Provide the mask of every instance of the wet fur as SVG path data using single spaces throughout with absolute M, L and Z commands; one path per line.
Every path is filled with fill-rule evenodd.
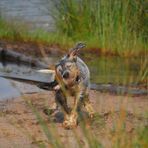
M 82 106 L 84 106 L 88 112 L 91 118 L 92 115 L 93 117 L 93 110 L 90 103 L 89 98 L 89 89 L 90 81 L 89 83 L 90 78 L 90 74 L 89 70 L 87 66 L 77 55 L 80 46 L 78 45 L 84 45 L 81 43 L 79 44 L 77 44 L 75 48 L 70 50 L 68 54 L 62 58 L 56 66 L 55 69 L 56 73 L 56 77 L 59 87 L 57 87 L 55 97 L 57 104 L 59 104 L 61 106 L 63 111 L 65 115 L 65 119 L 63 123 L 64 127 L 67 128 L 72 128 L 77 125 L 77 118 L 78 116 L 77 111 L 81 109 Z M 74 99 L 74 105 L 70 108 L 67 104 L 67 99 L 71 98 L 72 96 Z M 68 79 L 67 77 L 68 75 Z

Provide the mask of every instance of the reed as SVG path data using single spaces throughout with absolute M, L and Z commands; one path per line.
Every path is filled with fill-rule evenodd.
M 145 1 L 141 0 L 126 0 L 128 1 L 120 0 L 70 0 L 72 1 L 66 0 L 59 0 L 57 1 L 53 1 L 54 9 L 53 13 L 56 27 L 60 33 L 65 35 L 75 41 L 78 40 L 82 40 L 86 41 L 89 47 L 101 49 L 102 53 L 108 52 L 112 52 L 121 55 L 126 55 L 136 53 L 138 54 L 141 50 L 143 53 L 146 48 L 146 36 L 147 32 L 146 27 L 146 16 Z
M 50 33 L 42 29 L 35 29 L 31 30 L 29 26 L 26 24 L 19 22 L 14 21 L 16 20 L 10 20 L 12 21 L 6 20 L 0 13 L 0 40 L 12 41 L 17 42 L 27 42 L 40 43 L 44 45 L 45 44 L 54 45 L 52 44 L 58 45 L 63 48 L 65 46 L 69 46 L 73 44 L 73 41 L 69 38 L 67 36 L 63 35 L 62 36 L 57 33 L 53 32 L 50 32 Z
M 31 31 L 23 24 L 12 22 L 11 23 L 0 16 L 0 39 L 7 39 L 30 42 L 38 42 L 50 44 L 58 44 L 59 46 L 66 47 L 72 46 L 76 41 L 84 41 L 87 43 L 87 47 L 92 50 L 99 51 L 99 53 L 106 54 L 106 53 L 123 56 L 137 56 L 141 54 L 145 55 L 147 51 L 147 36 L 148 32 L 147 27 L 146 2 L 143 0 L 126 0 L 128 1 L 120 0 L 70 0 L 58 0 L 56 1 L 52 0 L 53 8 L 50 13 L 53 17 L 55 25 L 55 32 L 49 32 L 39 29 Z M 47 1 L 47 7 L 52 3 Z

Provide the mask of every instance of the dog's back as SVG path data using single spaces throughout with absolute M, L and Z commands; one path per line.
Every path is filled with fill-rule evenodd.
M 85 87 L 89 87 L 90 83 L 90 72 L 87 66 L 84 62 L 83 60 L 78 57 L 77 56 L 77 60 L 76 63 L 78 68 L 80 72 L 80 79 L 84 85 Z

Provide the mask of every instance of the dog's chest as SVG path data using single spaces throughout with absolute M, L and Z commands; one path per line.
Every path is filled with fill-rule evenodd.
M 72 97 L 76 96 L 79 91 L 77 84 L 76 86 L 70 87 L 66 87 L 66 91 L 68 95 Z

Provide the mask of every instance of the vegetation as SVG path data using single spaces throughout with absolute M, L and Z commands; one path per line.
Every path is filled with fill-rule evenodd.
M 0 15 L 0 39 L 4 40 L 8 40 L 24 42 L 32 42 L 46 44 L 46 43 L 51 44 L 60 44 L 61 46 L 66 45 L 67 39 L 67 38 L 54 33 L 50 33 L 46 31 L 41 29 L 31 30 L 30 29 L 27 25 L 28 24 L 16 23 L 15 20 L 10 23 L 9 21 L 5 19 Z
M 37 42 L 52 44 L 57 44 L 61 46 L 68 47 L 75 43 L 77 41 L 84 41 L 87 43 L 87 47 L 92 50 L 95 49 L 103 54 L 109 53 L 110 54 L 114 54 L 124 56 L 138 55 L 141 53 L 145 54 L 147 47 L 147 32 L 148 34 L 147 25 L 147 18 L 145 4 L 145 0 L 126 0 L 128 1 L 120 0 L 73 0 L 58 0 L 56 1 L 52 0 L 53 7 L 52 13 L 56 28 L 55 32 L 50 33 L 39 29 L 31 31 L 24 25 L 15 23 L 11 23 L 7 21 L 0 17 L 0 39 L 9 39 L 13 40 Z
M 137 56 L 141 53 L 144 55 L 147 51 L 147 35 L 148 33 L 146 24 L 147 20 L 145 4 L 144 0 L 84 0 L 52 0 L 54 6 L 53 13 L 53 17 L 55 22 L 56 28 L 55 32 L 51 33 L 38 29 L 31 32 L 28 27 L 23 24 L 11 23 L 0 16 L 0 39 L 3 39 L 17 41 L 44 43 L 53 44 L 57 44 L 63 47 L 68 47 L 80 40 L 87 42 L 87 47 L 93 50 L 97 51 L 97 50 L 103 54 L 109 53 L 110 54 L 114 54 L 122 56 L 130 56 L 134 55 Z M 118 148 L 123 147 L 148 147 L 147 139 L 148 131 L 147 126 L 134 129 L 134 133 L 128 133 L 125 131 L 126 113 L 121 111 L 121 115 L 119 115 L 119 120 L 116 124 L 115 122 L 112 131 L 103 127 L 104 123 L 101 117 L 96 118 L 93 123 L 95 126 L 95 130 L 94 127 L 87 128 L 88 122 L 83 119 L 82 122 L 80 119 L 80 129 L 83 135 L 87 142 L 89 147 L 103 147 L 99 140 L 98 136 L 94 131 L 99 129 L 100 127 L 105 129 L 107 133 L 108 138 L 111 138 L 110 142 L 112 147 Z M 61 143 L 61 137 L 59 137 L 58 132 L 54 123 L 50 126 L 51 128 L 49 130 L 48 122 L 44 120 L 36 108 L 31 102 L 27 102 L 28 106 L 31 108 L 37 119 L 39 124 L 42 128 L 44 132 L 48 142 L 51 147 L 64 147 Z M 125 85 L 129 83 L 130 78 L 126 79 L 123 75 L 130 75 L 130 73 L 124 73 L 125 68 L 122 68 L 120 64 L 115 67 L 114 64 L 111 68 L 111 63 L 109 63 L 110 70 L 107 66 L 108 72 L 105 68 L 106 62 L 98 64 L 99 62 L 94 60 L 90 65 L 96 65 L 94 66 L 104 67 L 105 71 L 102 75 L 109 74 L 105 77 L 105 81 L 107 81 L 107 77 L 115 82 L 115 81 L 119 81 L 120 78 L 116 76 L 112 78 L 109 77 L 115 68 L 121 68 L 120 74 L 123 79 L 122 81 L 125 81 Z M 132 74 L 131 78 L 133 81 L 146 80 L 148 71 L 147 68 L 147 60 L 143 61 L 142 59 L 140 64 L 141 69 L 139 73 L 139 77 L 135 79 Z M 83 147 L 78 134 L 73 129 L 72 132 L 75 136 L 76 141 L 77 140 L 79 147 Z M 38 143 L 39 147 L 46 147 L 46 144 L 42 143 Z M 95 83 L 98 77 L 96 74 Z M 131 69 L 130 64 L 127 68 Z
M 86 41 L 89 47 L 101 49 L 102 52 L 110 52 L 116 53 L 120 55 L 137 54 L 141 51 L 142 53 L 146 47 L 146 42 L 147 30 L 146 23 L 147 19 L 146 15 L 145 0 L 126 0 L 128 1 L 120 0 L 78 0 L 59 0 L 57 5 L 57 1 L 53 1 L 55 7 L 54 12 L 54 17 L 55 23 L 57 28 L 60 33 L 65 35 L 75 41 L 78 40 L 82 40 Z

